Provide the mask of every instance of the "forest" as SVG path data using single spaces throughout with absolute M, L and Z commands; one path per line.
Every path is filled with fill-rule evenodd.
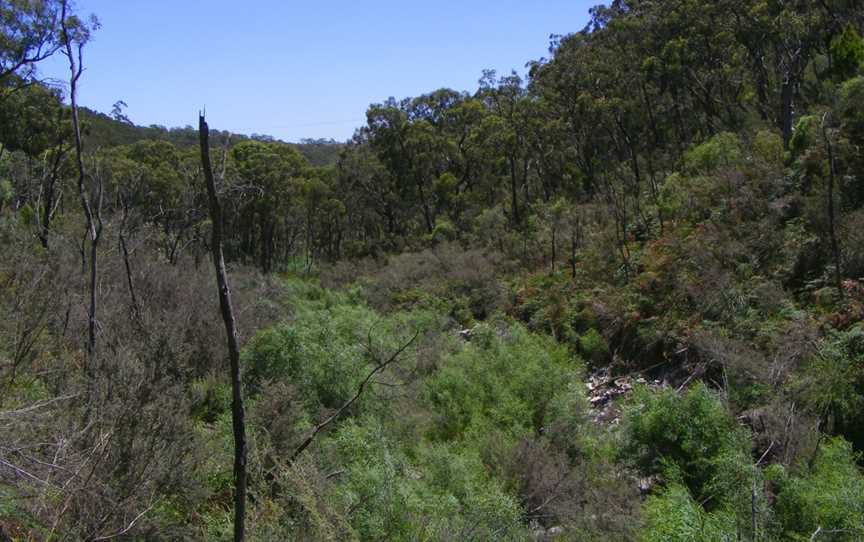
M 548 57 L 529 62 L 526 76 L 483 71 L 475 90 L 430 89 L 427 94 L 372 103 L 352 139 L 291 142 L 209 129 L 205 116 L 176 119 L 181 128 L 134 126 L 120 101 L 107 114 L 79 106 L 75 94 L 101 23 L 66 0 L 1 0 L 0 16 L 0 541 L 206 540 L 265 541 L 425 541 L 850 542 L 864 540 L 864 45 L 864 4 L 859 0 L 615 0 L 592 9 L 587 27 L 550 38 Z M 63 85 L 43 80 L 39 65 L 58 56 L 70 67 Z

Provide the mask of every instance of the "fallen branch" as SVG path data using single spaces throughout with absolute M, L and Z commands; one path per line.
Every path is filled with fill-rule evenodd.
M 94 542 L 108 540 L 122 536 L 129 532 L 140 519 L 146 515 L 152 508 L 158 503 L 153 503 L 132 520 L 125 528 L 118 532 L 113 534 L 100 537 L 92 539 Z
M 56 488 L 55 485 L 38 477 L 19 467 L 0 458 L 0 465 L 4 466 L 10 469 L 20 475 L 33 480 L 47 486 Z
M 357 391 L 353 397 L 347 401 L 334 413 L 322 422 L 315 426 L 310 435 L 299 445 L 288 461 L 292 465 L 305 449 L 309 447 L 320 432 L 337 419 L 361 397 L 367 386 L 375 375 L 381 372 L 390 365 L 415 341 L 419 334 L 418 330 L 409 341 L 404 344 L 397 350 L 386 360 L 377 364 L 367 375 L 359 385 Z
M 819 535 L 823 533 L 826 534 L 838 534 L 852 532 L 851 530 L 847 529 L 838 529 L 826 530 L 819 526 L 814 532 L 811 536 L 809 540 L 812 542 L 816 540 Z
M 8 411 L 0 411 L 0 417 L 9 417 L 24 414 L 47 406 L 53 403 L 78 397 L 79 393 L 59 397 L 39 403 L 21 409 Z

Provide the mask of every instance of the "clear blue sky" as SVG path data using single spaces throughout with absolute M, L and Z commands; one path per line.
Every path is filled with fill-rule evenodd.
M 549 34 L 567 34 L 582 29 L 588 18 L 588 9 L 601 0 L 439 0 L 435 2 L 406 0 L 322 0 L 303 2 L 292 0 L 77 0 L 79 14 L 96 13 L 103 25 L 85 51 L 85 69 L 78 98 L 81 104 L 107 113 L 120 98 L 128 103 L 127 115 L 137 124 L 176 126 L 196 124 L 198 108 L 206 104 L 210 127 L 242 133 L 269 134 L 288 141 L 325 136 L 345 141 L 364 122 L 366 106 L 393 96 L 399 98 L 421 94 L 442 87 L 473 91 L 485 67 L 507 74 L 512 68 L 523 74 L 525 62 L 547 56 Z M 42 68 L 44 75 L 66 78 L 63 62 L 56 58 Z

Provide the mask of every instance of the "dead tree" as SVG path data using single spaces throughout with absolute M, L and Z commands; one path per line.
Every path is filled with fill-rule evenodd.
M 130 296 L 131 308 L 132 316 L 137 323 L 141 325 L 141 313 L 134 285 L 129 252 L 127 245 L 126 233 L 129 214 L 129 206 L 127 198 L 121 195 L 121 203 L 123 210 L 122 220 L 118 236 L 119 247 L 123 259 L 128 288 Z
M 97 297 L 96 293 L 98 277 L 98 247 L 103 228 L 101 215 L 102 197 L 102 181 L 96 180 L 91 190 L 87 190 L 83 153 L 83 149 L 77 103 L 77 84 L 83 71 L 82 52 L 86 37 L 82 28 L 70 29 L 67 17 L 68 2 L 64 0 L 61 11 L 61 24 L 64 52 L 69 62 L 70 76 L 70 97 L 72 125 L 75 148 L 78 192 L 86 220 L 86 236 L 90 241 L 90 270 L 87 357 L 85 364 L 85 376 L 88 381 L 88 387 L 92 387 L 97 356 Z
M 222 245 L 222 213 L 216 189 L 209 152 L 209 128 L 202 113 L 199 117 L 199 138 L 203 171 L 208 194 L 210 214 L 212 226 L 211 251 L 214 264 L 222 318 L 225 325 L 231 370 L 232 396 L 232 418 L 235 449 L 234 458 L 235 507 L 234 526 L 234 542 L 241 542 L 244 538 L 244 531 L 246 488 L 246 455 L 245 418 L 240 367 L 238 333 L 231 298 Z

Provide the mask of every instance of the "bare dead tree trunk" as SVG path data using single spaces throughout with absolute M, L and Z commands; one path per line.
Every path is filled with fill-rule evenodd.
M 103 227 L 101 216 L 102 192 L 101 181 L 97 182 L 94 190 L 87 191 L 82 142 L 77 103 L 77 84 L 83 71 L 82 58 L 83 43 L 77 41 L 75 51 L 73 51 L 73 41 L 67 25 L 67 1 L 62 3 L 61 21 L 63 42 L 70 69 L 70 97 L 72 125 L 75 145 L 76 165 L 78 176 L 77 183 L 80 200 L 86 219 L 86 231 L 85 240 L 89 236 L 90 244 L 90 271 L 88 327 L 87 358 L 85 364 L 85 375 L 88 381 L 88 388 L 92 388 L 97 355 L 97 297 L 96 293 L 98 276 L 98 247 Z
M 140 309 L 135 290 L 126 238 L 125 234 L 127 226 L 129 210 L 128 209 L 128 203 L 125 197 L 121 196 L 123 211 L 123 215 L 119 233 L 118 235 L 119 245 L 123 259 L 126 274 L 127 284 L 129 292 L 133 318 L 140 324 L 141 322 L 141 316 Z
M 211 252 L 215 269 L 221 312 L 226 330 L 231 369 L 232 393 L 232 417 L 235 449 L 234 460 L 235 505 L 234 530 L 234 542 L 242 542 L 245 535 L 246 465 L 245 415 L 243 402 L 237 326 L 232 305 L 222 246 L 222 213 L 216 190 L 209 152 L 209 128 L 202 113 L 199 117 L 199 138 L 203 171 L 207 188 L 212 226 Z

